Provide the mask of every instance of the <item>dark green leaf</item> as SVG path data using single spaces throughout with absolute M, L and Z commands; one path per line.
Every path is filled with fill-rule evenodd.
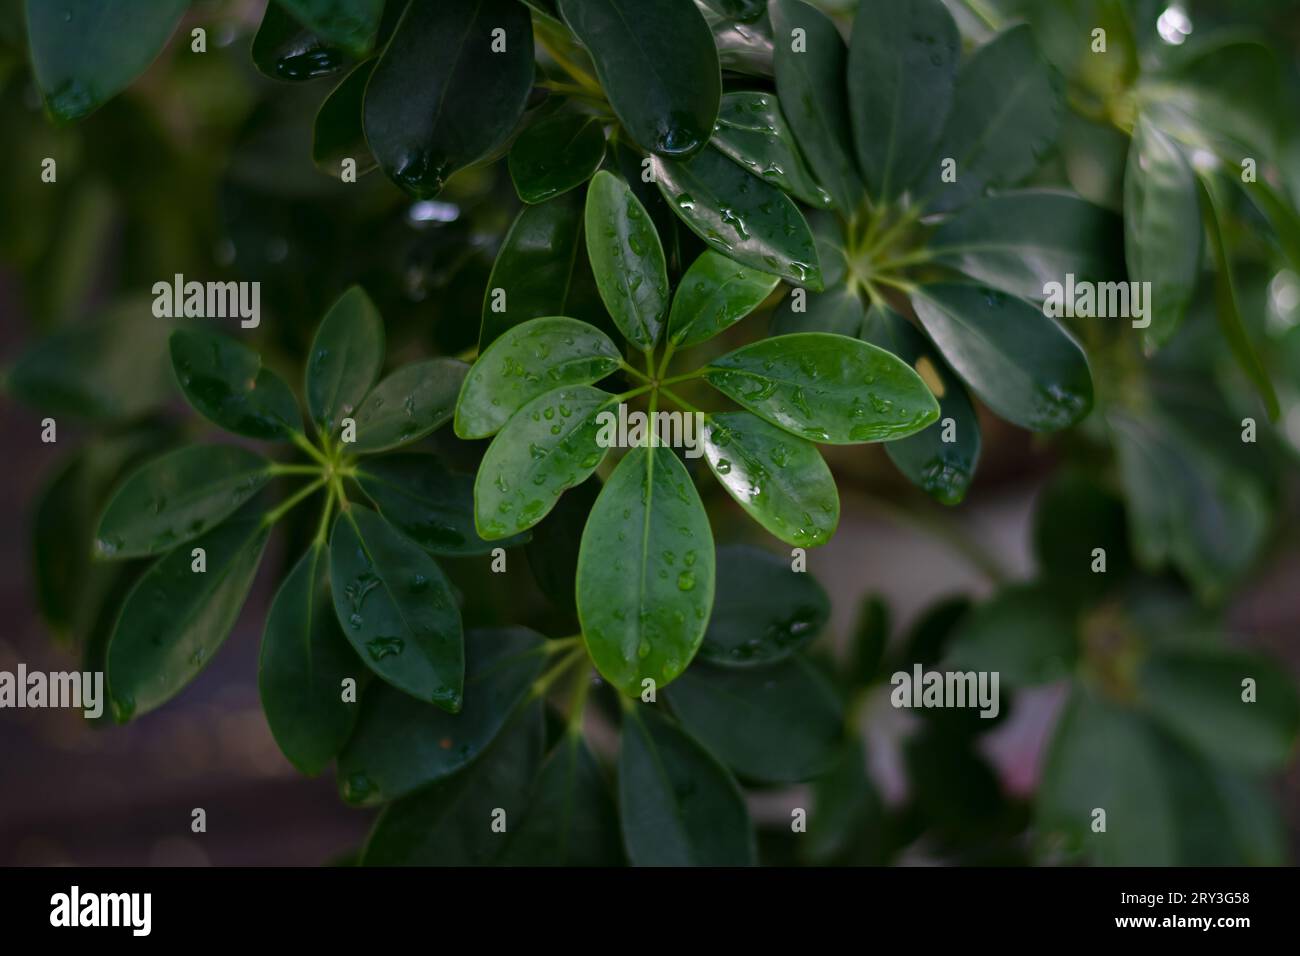
M 823 332 L 852 337 L 859 336 L 865 316 L 865 310 L 859 294 L 847 285 L 836 285 L 824 293 L 812 293 L 802 290 L 792 290 L 777 308 L 773 316 L 772 335 L 786 335 L 802 332 Z
M 825 333 L 801 333 L 768 339 L 740 348 L 713 361 L 706 367 L 705 377 L 713 386 L 759 416 L 789 432 L 817 442 L 840 444 L 889 440 L 913 434 L 937 419 L 939 408 L 931 392 L 915 371 L 891 354 L 859 340 Z
M 270 478 L 270 461 L 240 447 L 220 445 L 196 446 L 184 447 L 147 463 L 129 475 L 106 506 L 97 531 L 96 550 L 100 557 L 118 559 L 160 554 L 201 535 L 224 520 L 263 487 Z
M 261 355 L 225 336 L 205 331 L 178 329 L 171 334 L 170 349 L 173 369 L 189 403 L 210 421 L 233 433 L 266 440 L 287 440 L 292 432 L 302 432 L 302 419 L 295 397 L 287 384 L 271 370 L 262 367 Z
M 856 153 L 868 189 L 873 198 L 888 201 L 902 194 L 918 175 L 927 171 L 925 165 L 937 146 L 953 97 L 954 83 L 962 40 L 952 16 L 940 0 L 897 0 L 887 3 L 864 3 L 859 5 L 851 36 L 847 68 L 848 96 Z
M 599 119 L 574 109 L 563 108 L 536 121 L 515 140 L 509 155 L 509 171 L 520 199 L 527 203 L 541 203 L 586 182 L 600 166 L 605 156 L 605 131 Z
M 756 91 L 741 91 L 724 95 L 712 142 L 717 149 L 749 171 L 814 207 L 829 208 L 835 201 L 818 183 L 804 161 L 775 95 Z
M 1033 539 L 1040 576 L 1049 580 L 1057 594 L 1093 601 L 1127 579 L 1130 565 L 1123 500 L 1079 470 L 1059 475 L 1042 493 L 1035 512 Z M 1104 552 L 1105 572 L 1096 571 L 1098 547 Z
M 853 159 L 848 102 L 844 78 L 848 56 L 845 45 L 833 20 L 803 0 L 770 0 L 769 11 L 773 28 L 776 87 L 783 110 L 816 176 L 846 216 L 856 212 L 864 190 Z M 794 31 L 800 31 L 796 42 Z
M 251 506 L 192 543 L 203 550 L 206 570 L 194 571 L 196 559 L 191 548 L 175 548 L 142 574 L 124 602 L 107 651 L 106 682 L 114 717 L 121 723 L 155 709 L 170 700 L 209 663 L 235 623 L 255 575 L 270 531 L 257 508 Z
M 663 249 L 654 225 L 640 202 L 626 183 L 608 171 L 600 171 L 594 178 L 587 192 L 585 211 L 585 231 L 586 245 L 596 283 L 603 301 L 618 328 L 631 343 L 644 351 L 651 350 L 659 341 L 669 304 L 669 288 Z
M 525 548 L 530 569 L 539 587 L 549 600 L 563 610 L 576 612 L 576 578 L 582 533 L 601 487 L 599 478 L 593 477 L 564 494 L 549 514 L 531 531 L 532 537 Z
M 341 177 L 343 160 L 354 159 L 358 178 L 376 168 L 377 161 L 367 145 L 362 125 L 363 105 L 365 90 L 377 60 L 372 59 L 360 64 L 350 71 L 322 103 L 316 117 L 313 128 L 312 156 L 316 167 L 327 175 Z
M 754 835 L 745 802 L 734 779 L 707 751 L 673 724 L 644 706 L 626 710 L 618 768 L 619 807 L 624 841 L 631 864 L 638 866 L 747 866 L 755 863 Z
M 309 414 L 322 433 L 338 440 L 337 431 L 342 418 L 352 414 L 377 380 L 384 361 L 385 339 L 382 320 L 367 294 L 358 286 L 353 286 L 338 299 L 324 317 L 313 340 L 307 364 L 305 389 Z
M 852 738 L 845 741 L 834 764 L 829 771 L 812 783 L 812 805 L 808 819 L 807 842 L 804 848 L 805 858 L 816 864 L 829 864 L 843 857 L 860 840 L 882 827 L 883 807 L 879 796 L 866 772 L 861 740 Z
M 1036 431 L 1055 431 L 1075 424 L 1086 416 L 1093 405 L 1093 389 L 1090 369 L 1084 351 L 1068 332 L 1037 308 L 1003 293 L 968 285 L 946 284 L 925 287 L 912 294 L 912 303 L 926 333 L 947 362 L 994 412 L 1011 422 Z
M 671 450 L 658 446 L 634 448 L 620 461 L 599 495 L 582 536 L 577 579 L 577 607 L 587 648 L 599 672 L 620 692 L 634 696 L 643 692 L 647 680 L 663 688 L 687 668 L 703 640 L 714 595 L 715 553 L 708 516 L 686 469 Z
M 385 174 L 419 199 L 436 196 L 452 174 L 488 155 L 508 137 L 523 112 L 534 76 L 532 25 L 527 9 L 512 0 L 444 0 L 438 3 L 410 3 L 371 77 L 365 96 L 364 125 L 367 140 Z M 504 30 L 504 51 L 493 52 L 496 30 Z
M 766 11 L 765 0 L 702 0 L 703 4 L 719 15 L 726 16 L 741 22 L 750 22 L 760 18 Z
M 466 635 L 465 708 L 454 715 L 381 684 L 367 691 L 357 728 L 339 758 L 338 772 L 341 795 L 350 803 L 371 805 L 399 798 L 425 785 L 452 776 L 479 758 L 523 703 L 546 662 L 541 636 L 523 628 L 470 631 Z
M 369 509 L 353 504 L 336 519 L 330 546 L 330 576 L 334 607 L 344 634 L 367 666 L 390 684 L 423 701 L 430 701 L 453 714 L 461 709 L 464 671 L 464 652 L 461 619 L 449 582 L 431 556 Z
M 143 8 L 131 0 L 27 0 L 25 7 L 33 70 L 48 111 L 57 120 L 74 120 L 88 114 L 131 84 L 151 63 L 166 44 L 188 6 L 188 0 L 157 0 Z
M 483 351 L 508 329 L 536 317 L 564 315 L 579 242 L 583 212 L 582 196 L 568 193 L 542 204 L 524 207 L 510 227 L 494 263 L 484 299 L 479 347 Z
M 716 251 L 754 269 L 772 273 L 819 292 L 823 282 L 816 247 L 806 221 L 793 201 L 776 187 L 755 178 L 714 149 L 705 149 L 688 162 L 655 161 L 655 178 L 664 197 L 684 223 Z
M 952 596 L 938 601 L 926 608 L 907 633 L 895 657 L 897 664 L 901 666 L 918 663 L 927 669 L 939 663 L 959 625 L 971 611 L 971 601 L 963 596 Z
M 277 2 L 283 5 L 296 19 L 327 40 L 340 45 L 356 56 L 366 55 L 373 46 L 383 12 L 384 0 L 273 0 L 272 7 Z
M 976 607 L 966 615 L 948 647 L 944 660 L 945 669 L 999 673 L 1002 681 L 1019 687 L 1045 683 L 1065 677 L 1072 671 L 1077 651 L 1077 625 L 1071 610 L 1056 591 L 1040 585 L 1014 585 L 1005 588 L 989 601 Z
M 519 408 L 548 391 L 562 386 L 591 384 L 611 374 L 622 365 L 622 355 L 612 340 L 593 325 L 572 318 L 553 316 L 533 319 L 510 328 L 484 349 L 466 377 L 457 403 L 454 429 L 459 438 L 473 439 L 489 437 L 499 431 Z
M 723 486 L 750 516 L 780 540 L 799 547 L 815 547 L 829 542 L 838 524 L 840 507 L 837 489 L 831 472 L 815 446 L 780 429 L 747 412 L 709 414 L 702 437 L 702 445 L 708 465 Z
M 369 392 L 356 411 L 356 439 L 350 450 L 360 454 L 370 454 L 391 449 L 420 439 L 450 420 L 454 415 L 457 399 L 468 370 L 466 363 L 450 358 L 435 358 L 402 367 L 381 381 Z
M 708 25 L 691 0 L 605 0 L 599 4 L 583 0 L 558 0 L 560 13 L 591 55 L 603 89 L 620 121 L 639 145 L 660 155 L 684 157 L 697 152 L 709 139 L 718 113 L 721 85 L 718 57 Z
M 713 34 L 721 68 L 726 71 L 762 77 L 771 77 L 773 73 L 774 45 L 770 26 L 765 15 L 752 22 L 740 22 L 706 12 L 705 17 Z
M 318 543 L 301 558 L 280 587 L 268 613 L 262 644 L 258 679 L 262 706 L 272 733 L 283 754 L 303 773 L 315 776 L 339 753 L 356 723 L 358 704 L 343 700 L 343 680 L 360 681 L 363 668 L 342 634 L 328 594 L 328 560 L 324 543 Z
M 346 66 L 350 57 L 340 45 L 323 38 L 290 14 L 279 2 L 272 0 L 267 5 L 261 22 L 253 40 L 251 53 L 254 64 L 262 74 L 271 78 L 289 81 L 305 81 L 334 73 Z
M 850 643 L 847 673 L 854 686 L 864 686 L 872 682 L 878 674 L 889 642 L 891 631 L 891 617 L 888 605 L 878 594 L 867 595 L 863 601 Z
M 780 281 L 777 276 L 747 268 L 709 249 L 697 257 L 680 281 L 673 300 L 669 320 L 669 339 L 677 349 L 686 348 L 712 338 L 750 313 L 763 302 Z

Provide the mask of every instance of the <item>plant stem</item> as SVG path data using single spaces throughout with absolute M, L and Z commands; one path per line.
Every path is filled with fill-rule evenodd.
M 660 387 L 671 385 L 695 379 L 701 377 L 703 373 L 703 368 L 687 373 L 659 381 Z
M 289 465 L 274 463 L 268 468 L 268 473 L 274 476 L 287 475 L 319 475 L 322 471 L 322 467 L 315 465 Z
M 578 647 L 535 681 L 533 684 L 532 693 L 534 697 L 540 697 L 544 695 L 558 678 L 575 663 L 586 657 L 586 651 L 584 647 Z
M 264 525 L 273 525 L 294 507 L 302 501 L 313 494 L 326 484 L 326 479 L 322 477 L 301 489 L 278 507 L 266 513 L 263 517 L 262 521 Z
M 581 734 L 583 717 L 591 681 L 587 672 L 584 670 L 579 672 L 578 679 L 571 702 L 567 729 L 569 734 L 576 737 Z
M 581 634 L 548 641 L 544 647 L 543 652 L 548 655 L 553 655 L 567 649 L 577 646 L 582 640 Z
M 669 340 L 665 348 L 664 354 L 657 373 L 655 377 L 662 379 L 676 348 L 676 344 L 673 341 Z
M 623 360 L 620 364 L 621 369 L 635 379 L 647 385 L 652 384 L 652 378 L 648 376 Z
M 916 284 L 901 279 L 880 275 L 873 276 L 876 282 L 894 287 L 906 293 L 910 294 L 916 291 L 918 287 Z
M 614 401 L 622 402 L 639 396 L 648 392 L 653 392 L 654 386 L 647 384 L 620 394 L 614 397 Z
M 315 535 L 313 541 L 316 546 L 324 546 L 327 540 L 329 524 L 329 520 L 332 515 L 334 502 L 334 494 L 332 492 L 327 495 L 325 506 L 322 511 L 322 515 Z
M 330 463 L 327 457 L 318 450 L 302 433 L 295 430 L 290 433 L 291 439 L 293 443 L 321 465 L 327 467 Z
M 664 396 L 685 411 L 700 414 L 704 414 L 701 410 L 692 404 L 686 401 L 667 388 L 661 388 L 660 390 Z

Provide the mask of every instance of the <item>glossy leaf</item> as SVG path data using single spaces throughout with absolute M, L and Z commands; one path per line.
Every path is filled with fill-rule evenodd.
M 454 715 L 382 684 L 366 692 L 356 729 L 338 760 L 339 791 L 349 803 L 370 805 L 389 801 L 459 772 L 476 760 L 486 750 L 523 703 L 546 662 L 541 636 L 523 628 L 472 630 L 466 634 L 465 707 Z
M 645 706 L 626 710 L 618 767 L 619 808 L 624 841 L 631 864 L 638 866 L 747 866 L 755 863 L 754 836 L 746 805 L 734 778 L 704 748 L 675 725 Z
M 1073 425 L 1088 415 L 1093 403 L 1092 378 L 1084 351 L 1068 332 L 1040 310 L 1006 294 L 969 285 L 945 284 L 924 287 L 912 295 L 912 302 L 924 330 L 949 365 L 994 412 L 1009 421 L 1035 431 L 1053 431 Z
M 937 419 L 939 405 L 917 373 L 895 356 L 862 341 L 824 333 L 801 333 L 768 339 L 740 348 L 713 361 L 706 368 L 705 377 L 713 386 L 759 416 L 793 434 L 817 442 L 840 444 L 888 440 L 913 434 Z
M 764 782 L 792 782 L 808 780 L 829 769 L 836 759 L 843 736 L 844 717 L 833 690 L 808 662 L 797 656 L 783 662 L 756 669 L 718 668 L 703 663 L 691 668 L 666 691 L 666 697 L 685 730 L 742 778 Z
M 765 14 L 750 22 L 742 22 L 717 15 L 709 11 L 703 11 L 710 27 L 718 53 L 720 66 L 725 71 L 761 77 L 771 77 L 773 73 L 774 45 L 770 25 Z
M 309 414 L 322 433 L 336 439 L 342 418 L 351 416 L 378 378 L 384 361 L 385 339 L 382 320 L 367 294 L 358 286 L 353 286 L 338 299 L 326 314 L 315 335 L 308 357 L 305 388 Z
M 848 99 L 856 155 L 869 193 L 876 200 L 890 200 L 902 194 L 923 171 L 937 144 L 953 98 L 954 82 L 961 51 L 961 39 L 956 24 L 941 0 L 896 0 L 891 3 L 861 3 L 854 20 L 847 63 Z
M 26 0 L 27 31 L 34 74 L 49 114 L 58 120 L 74 120 L 83 117 L 126 88 L 149 66 L 166 44 L 188 6 L 188 0 L 158 0 L 144 8 L 129 0 Z M 129 23 L 130 30 L 122 30 L 119 25 Z
M 508 329 L 534 318 L 565 314 L 583 218 L 583 198 L 571 192 L 542 204 L 523 208 L 508 231 L 493 265 L 484 299 L 479 347 L 483 351 Z
M 328 41 L 339 44 L 355 56 L 365 55 L 373 47 L 383 12 L 384 0 L 272 0 L 272 5 L 278 3 L 285 7 L 296 19 Z
M 845 216 L 855 212 L 862 197 L 863 186 L 854 162 L 847 93 L 844 80 L 848 56 L 845 45 L 834 22 L 825 14 L 802 0 L 769 0 L 769 13 L 773 26 L 776 88 L 783 110 L 814 173 Z M 795 30 L 800 30 L 802 43 L 796 47 Z
M 357 722 L 357 703 L 343 700 L 343 680 L 362 678 L 362 666 L 341 632 L 329 595 L 328 558 L 323 542 L 310 548 L 281 584 L 267 616 L 262 642 L 258 679 L 261 701 L 271 731 L 282 752 L 302 773 L 315 776 L 340 752 Z
M 686 469 L 671 450 L 658 446 L 634 448 L 621 460 L 603 487 L 583 532 L 577 576 L 577 608 L 586 645 L 597 670 L 619 691 L 630 696 L 640 695 L 645 679 L 662 688 L 679 676 L 691 662 L 703 638 L 714 596 L 715 552 L 708 516 Z
M 461 709 L 464 672 L 464 652 L 461 620 L 452 589 L 443 572 L 428 554 L 369 509 L 353 504 L 336 519 L 330 545 L 330 576 L 334 608 L 345 636 L 368 667 L 390 684 L 420 700 L 429 701 L 454 714 Z
M 525 550 L 531 572 L 540 589 L 553 604 L 567 612 L 576 612 L 576 579 L 582 533 L 602 484 L 599 478 L 594 476 L 563 495 L 549 514 L 533 528 Z
M 364 461 L 357 466 L 356 480 L 387 522 L 432 554 L 455 556 L 487 553 L 497 546 L 509 547 L 521 542 L 516 539 L 488 542 L 479 537 L 474 526 L 473 477 L 448 471 L 434 455 L 414 453 L 401 453 Z
M 586 246 L 600 296 L 618 328 L 631 343 L 644 351 L 652 350 L 661 335 L 669 304 L 669 288 L 663 249 L 657 232 L 645 209 L 626 183 L 608 171 L 600 171 L 594 178 L 587 192 L 585 211 L 585 232 Z
M 1013 185 L 1038 168 L 1058 134 L 1064 109 L 1059 79 L 1040 55 L 1027 23 L 1007 29 L 979 49 L 959 71 L 948 121 L 936 152 L 917 180 L 918 189 L 930 197 L 933 210 L 952 211 L 983 195 L 989 187 Z M 941 182 L 942 159 L 955 159 L 956 182 Z
M 157 555 L 189 541 L 219 524 L 261 489 L 270 478 L 270 462 L 261 456 L 233 445 L 195 445 L 173 451 L 141 466 L 126 479 L 105 508 L 96 533 L 96 550 L 99 557 L 117 559 Z
M 981 447 L 981 434 L 977 416 L 965 388 L 934 349 L 912 325 L 892 310 L 873 306 L 863 328 L 863 338 L 897 356 L 917 370 L 939 403 L 938 421 L 916 434 L 887 444 L 885 448 L 891 460 L 911 482 L 942 503 L 954 506 L 962 501 L 973 478 Z
M 721 152 L 750 172 L 810 205 L 819 208 L 829 208 L 835 201 L 818 183 L 804 161 L 776 97 L 769 93 L 754 91 L 741 91 L 724 94 L 712 144 Z
M 1067 676 L 1072 670 L 1077 652 L 1077 626 L 1070 608 L 1055 590 L 1036 585 L 1016 585 L 1005 588 L 989 601 L 976 607 L 964 617 L 948 648 L 943 664 L 948 670 L 999 672 L 1002 683 L 1021 687 L 1041 684 Z
M 355 413 L 356 439 L 349 450 L 361 454 L 370 454 L 395 448 L 418 440 L 452 419 L 468 366 L 459 360 L 448 358 L 435 358 L 402 367 L 378 383 L 365 398 Z
M 778 539 L 798 547 L 816 547 L 829 542 L 838 524 L 840 507 L 838 493 L 831 472 L 815 446 L 747 412 L 715 413 L 707 417 L 701 441 L 705 457 L 716 478 L 749 515 Z
M 718 57 L 708 25 L 691 0 L 605 0 L 599 4 L 583 0 L 559 0 L 558 6 L 564 20 L 590 53 L 601 85 L 621 123 L 640 146 L 663 156 L 687 157 L 699 150 L 709 139 L 718 113 L 721 85 Z
M 445 0 L 439 3 L 409 3 L 372 75 L 365 94 L 364 123 L 366 139 L 385 173 L 408 192 L 423 199 L 435 197 L 454 173 L 488 155 L 506 139 L 523 112 L 534 76 L 532 25 L 527 9 L 512 0 Z M 496 30 L 504 31 L 504 51 L 493 52 Z
M 786 335 L 802 332 L 822 332 L 851 337 L 859 337 L 866 314 L 860 295 L 847 285 L 836 285 L 824 292 L 811 294 L 805 290 L 792 290 L 775 310 L 772 325 L 772 335 Z
M 459 437 L 469 439 L 489 437 L 499 431 L 519 408 L 548 391 L 562 386 L 592 384 L 617 370 L 622 363 L 622 354 L 611 339 L 592 325 L 572 318 L 552 316 L 530 320 L 507 330 L 483 351 L 465 378 L 456 407 L 454 429 Z
M 478 470 L 474 490 L 476 528 L 485 540 L 494 540 L 523 532 L 544 518 L 564 491 L 584 481 L 603 460 L 608 449 L 598 444 L 600 412 L 616 409 L 615 396 L 588 385 L 556 388 L 525 404 L 496 436 L 486 452 Z
M 814 290 L 822 289 L 822 277 L 813 236 L 797 206 L 781 190 L 752 176 L 717 151 L 707 148 L 688 162 L 655 160 L 655 177 L 662 194 L 683 222 L 714 250 L 750 268 L 771 273 Z
M 199 330 L 175 330 L 170 339 L 170 350 L 174 371 L 188 402 L 206 418 L 229 432 L 263 440 L 287 440 L 292 432 L 302 432 L 302 420 L 295 396 L 282 378 L 262 366 L 261 355 L 225 336 Z
M 1163 344 L 1180 324 L 1193 297 L 1201 257 L 1202 229 L 1195 176 L 1188 162 L 1173 141 L 1147 121 L 1140 119 L 1134 131 L 1124 182 L 1125 253 L 1130 281 L 1150 283 L 1150 327 L 1143 332 L 1147 342 L 1156 345 Z
M 362 114 L 365 90 L 377 60 L 371 59 L 360 64 L 350 71 L 321 104 L 313 126 L 312 158 L 317 168 L 328 175 L 339 177 L 343 171 L 342 163 L 346 159 L 354 159 L 358 178 L 377 167 L 377 161 L 367 145 L 362 124 Z
M 192 548 L 176 548 L 161 558 L 141 576 L 124 601 L 108 649 L 105 679 L 112 712 L 120 723 L 153 710 L 170 700 L 208 664 L 235 624 L 254 577 L 270 531 L 259 511 L 253 506 L 194 541 L 194 546 L 204 550 L 206 571 L 193 571 Z
M 711 250 L 707 250 L 696 259 L 681 279 L 673 299 L 668 323 L 670 340 L 676 348 L 683 349 L 710 339 L 749 314 L 763 302 L 780 281 L 777 276 L 747 268 Z
M 1028 299 L 1041 300 L 1049 296 L 1048 283 L 1066 284 L 1066 275 L 1072 275 L 1075 282 L 1105 282 L 1126 280 L 1125 265 L 1119 253 L 1123 243 L 1122 220 L 1115 214 L 1069 193 L 1050 190 L 1023 190 L 980 198 L 937 229 L 928 246 L 939 261 L 991 287 Z
M 340 45 L 324 38 L 298 20 L 278 0 L 271 0 L 267 5 L 260 24 L 252 42 L 251 54 L 255 66 L 264 76 L 285 81 L 306 81 L 337 72 L 348 64 L 350 57 Z
M 515 140 L 509 155 L 509 171 L 520 199 L 527 203 L 541 203 L 578 186 L 590 179 L 604 159 L 606 146 L 604 128 L 599 119 L 574 109 L 562 108 L 552 114 L 538 119 Z

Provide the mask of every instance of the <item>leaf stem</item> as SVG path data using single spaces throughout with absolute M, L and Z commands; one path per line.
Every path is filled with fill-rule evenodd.
M 620 394 L 614 397 L 614 401 L 622 402 L 654 390 L 654 386 L 647 384 Z
M 322 476 L 317 480 L 304 487 L 276 508 L 268 512 L 263 516 L 262 523 L 269 526 L 277 522 L 295 506 L 321 488 L 326 484 L 326 478 Z
M 318 475 L 322 473 L 322 467 L 317 465 L 288 465 L 277 463 L 272 463 L 268 469 L 268 473 L 273 476 L 288 475 Z
M 588 672 L 580 671 L 571 701 L 567 728 L 568 734 L 575 737 L 581 735 L 584 712 L 591 681 Z
M 701 377 L 705 371 L 702 367 L 691 372 L 661 380 L 659 384 L 660 387 L 679 383 L 692 380 Z
M 685 411 L 700 414 L 704 414 L 699 408 L 681 398 L 669 389 L 665 388 L 661 388 L 660 390 L 664 396 Z
M 553 655 L 567 649 L 572 648 L 579 644 L 582 639 L 581 634 L 553 640 L 547 642 L 542 649 L 544 654 Z
M 637 380 L 647 385 L 651 384 L 653 379 L 637 369 L 625 361 L 621 361 L 620 364 L 621 369 Z
M 332 492 L 327 495 L 325 506 L 322 511 L 321 519 L 314 537 L 313 541 L 316 546 L 324 546 L 327 540 L 329 521 L 333 511 L 334 501 L 334 494 Z
M 586 657 L 585 647 L 579 646 L 540 677 L 533 683 L 532 692 L 532 697 L 540 697 L 547 693 L 552 684 L 566 671 L 580 660 Z
M 891 286 L 900 290 L 910 295 L 919 288 L 916 284 L 905 280 L 882 275 L 874 275 L 874 280 L 882 284 Z
M 655 377 L 656 378 L 662 379 L 674 354 L 676 347 L 676 343 L 669 339 L 666 345 L 663 357 Z
M 330 464 L 329 459 L 310 442 L 305 435 L 295 430 L 290 433 L 292 442 L 322 466 L 327 466 Z

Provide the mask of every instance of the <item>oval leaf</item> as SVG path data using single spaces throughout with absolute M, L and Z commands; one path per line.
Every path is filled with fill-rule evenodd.
M 255 66 L 264 76 L 285 81 L 305 81 L 331 74 L 345 67 L 350 58 L 340 46 L 323 38 L 296 19 L 280 3 L 273 1 L 268 3 L 252 44 L 251 54 Z
M 562 108 L 554 113 L 539 119 L 520 134 L 512 146 L 508 161 L 509 171 L 520 199 L 527 203 L 541 203 L 574 188 L 590 179 L 604 160 L 606 146 L 604 129 L 599 119 L 572 109 Z
M 1071 608 L 1055 590 L 1039 585 L 1014 585 L 1005 588 L 989 601 L 976 607 L 964 616 L 949 645 L 943 662 L 946 669 L 997 672 L 1006 683 L 1019 687 L 1041 684 L 1069 676 L 1078 653 L 1077 625 Z
M 355 414 L 356 438 L 350 449 L 356 453 L 367 454 L 388 450 L 423 438 L 452 418 L 468 366 L 459 360 L 448 358 L 435 358 L 402 367 L 378 383 L 362 402 Z
M 673 299 L 669 320 L 669 338 L 676 348 L 685 348 L 710 339 L 749 314 L 761 304 L 778 284 L 779 278 L 772 274 L 747 268 L 711 250 L 707 250 L 694 261 L 682 278 Z
M 350 71 L 321 104 L 313 125 L 312 159 L 317 168 L 326 175 L 342 177 L 344 160 L 350 159 L 356 162 L 356 175 L 360 177 L 376 168 L 377 162 L 366 143 L 362 122 L 362 113 L 365 90 L 377 61 L 372 59 L 360 64 Z
M 272 0 L 272 7 L 277 2 L 285 7 L 296 19 L 328 41 L 338 44 L 356 56 L 363 56 L 373 47 L 384 8 L 384 0 Z
M 588 253 L 600 296 L 619 329 L 629 341 L 644 351 L 652 350 L 660 336 L 669 300 L 669 288 L 663 249 L 657 232 L 645 209 L 627 184 L 607 170 L 597 173 L 588 190 L 585 211 L 585 234 Z
M 781 303 L 773 314 L 772 335 L 786 335 L 801 332 L 823 332 L 857 338 L 862 330 L 865 314 L 864 305 L 858 293 L 847 285 L 837 285 L 822 293 L 811 293 L 804 290 L 793 290 Z
M 263 440 L 287 440 L 293 432 L 301 432 L 302 422 L 296 399 L 287 384 L 275 373 L 262 367 L 261 356 L 256 352 L 224 336 L 204 331 L 175 330 L 170 339 L 171 359 L 176 376 L 189 403 L 202 415 L 229 432 Z
M 351 415 L 377 380 L 383 364 L 385 343 L 382 320 L 367 294 L 358 286 L 353 286 L 339 298 L 326 314 L 314 337 L 307 364 L 305 389 L 309 414 L 323 434 L 337 438 L 337 429 L 342 418 Z
M 752 173 L 814 207 L 829 208 L 835 201 L 818 183 L 804 161 L 775 96 L 766 92 L 742 91 L 724 95 L 712 143 L 718 150 Z

